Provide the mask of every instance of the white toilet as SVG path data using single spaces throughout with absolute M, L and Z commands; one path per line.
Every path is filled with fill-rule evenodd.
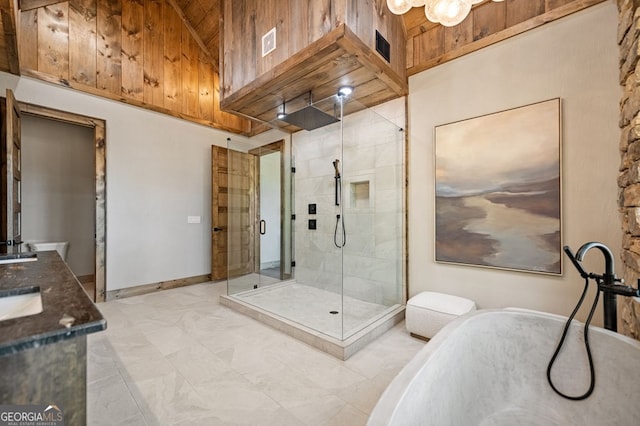
M 49 251 L 56 250 L 59 254 L 63 261 L 66 261 L 66 256 L 68 248 L 69 242 L 63 241 L 65 242 L 28 242 L 28 247 L 30 251 Z

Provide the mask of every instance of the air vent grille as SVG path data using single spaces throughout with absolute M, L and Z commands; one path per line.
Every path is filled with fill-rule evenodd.
M 388 41 L 376 30 L 375 36 L 376 44 L 376 50 L 386 61 L 390 63 L 390 45 Z

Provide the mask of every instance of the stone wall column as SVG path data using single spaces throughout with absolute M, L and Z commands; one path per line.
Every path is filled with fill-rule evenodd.
M 621 156 L 620 171 L 618 179 L 619 191 L 619 207 L 623 236 L 623 245 L 621 253 L 623 269 L 623 277 L 627 285 L 637 287 L 637 281 L 640 276 L 640 65 L 639 59 L 640 19 L 640 0 L 617 0 L 619 13 L 618 40 L 620 51 L 620 83 L 623 88 L 619 125 L 622 130 L 619 145 Z M 640 341 L 640 304 L 627 297 L 619 297 L 619 331 Z

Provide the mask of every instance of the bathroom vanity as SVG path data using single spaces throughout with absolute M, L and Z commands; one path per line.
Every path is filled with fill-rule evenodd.
M 87 335 L 106 329 L 106 321 L 66 264 L 55 251 L 37 252 L 37 260 L 22 258 L 5 260 L 0 265 L 0 378 L 0 405 L 54 405 L 62 410 L 65 425 L 86 424 L 86 385 Z

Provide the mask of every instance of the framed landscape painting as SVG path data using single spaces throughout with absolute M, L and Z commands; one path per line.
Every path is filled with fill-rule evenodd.
M 436 261 L 552 274 L 562 274 L 561 247 L 561 137 L 560 98 L 435 127 L 435 253 Z

